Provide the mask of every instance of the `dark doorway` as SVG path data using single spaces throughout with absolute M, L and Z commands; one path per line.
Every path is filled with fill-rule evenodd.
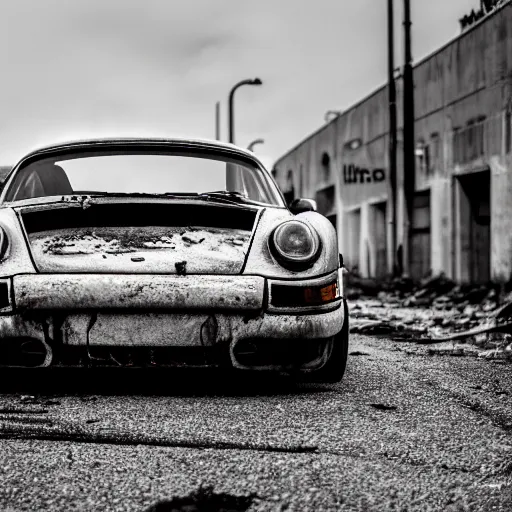
M 413 208 L 413 214 L 411 230 L 411 243 L 410 266 L 411 277 L 416 280 L 427 276 L 431 270 L 431 232 L 430 227 L 431 223 L 430 218 L 430 190 L 427 191 L 417 192 L 414 197 Z
M 344 225 L 346 226 L 346 230 L 344 230 L 344 240 L 347 240 L 349 249 L 347 252 L 347 258 L 350 268 L 359 270 L 360 255 L 361 227 L 361 209 L 359 208 L 346 213 L 344 221 Z
M 386 210 L 386 202 L 381 202 L 372 205 L 370 210 L 371 214 L 371 223 L 370 228 L 374 246 L 375 268 L 375 277 L 378 279 L 383 278 L 388 274 L 387 267 L 387 233 Z
M 490 241 L 491 229 L 490 206 L 490 170 L 460 176 L 457 179 L 459 184 L 458 221 L 455 227 L 459 240 L 458 246 L 459 250 L 458 259 L 460 266 L 460 276 L 462 281 L 473 283 L 484 283 L 489 282 L 491 277 L 490 264 Z

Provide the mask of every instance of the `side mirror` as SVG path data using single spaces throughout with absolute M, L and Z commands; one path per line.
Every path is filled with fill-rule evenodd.
M 292 201 L 289 206 L 290 211 L 295 215 L 305 212 L 310 211 L 317 211 L 317 204 L 315 200 L 304 198 L 297 198 Z

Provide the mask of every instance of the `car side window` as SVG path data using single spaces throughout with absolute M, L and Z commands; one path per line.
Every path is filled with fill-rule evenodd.
M 19 172 L 9 191 L 7 201 L 13 201 L 47 196 L 68 195 L 74 193 L 66 173 L 60 166 L 53 164 L 37 165 L 29 166 Z

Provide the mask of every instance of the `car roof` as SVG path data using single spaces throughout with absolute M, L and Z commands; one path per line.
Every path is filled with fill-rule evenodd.
M 251 159 L 260 166 L 265 168 L 264 165 L 254 153 L 248 150 L 230 143 L 223 142 L 216 140 L 196 138 L 183 138 L 129 137 L 109 138 L 105 137 L 103 138 L 92 138 L 72 140 L 39 147 L 38 147 L 27 153 L 18 161 L 14 167 L 18 167 L 21 162 L 34 157 L 65 150 L 88 148 L 92 146 L 114 146 L 135 145 L 139 144 L 144 145 L 166 145 L 170 147 L 175 147 L 195 149 L 203 149 L 218 150 L 224 153 L 228 153 L 234 156 L 239 156 Z

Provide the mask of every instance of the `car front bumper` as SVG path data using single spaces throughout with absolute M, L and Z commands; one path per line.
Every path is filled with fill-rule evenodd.
M 233 366 L 242 368 L 255 366 L 241 363 L 236 356 L 236 348 L 241 341 L 267 341 L 274 344 L 287 340 L 326 340 L 341 332 L 344 319 L 341 297 L 325 305 L 296 308 L 276 308 L 269 304 L 269 291 L 272 283 L 261 276 L 157 275 L 65 274 L 26 274 L 14 276 L 9 282 L 10 309 L 4 307 L 0 322 L 0 347 L 3 340 L 30 339 L 39 341 L 48 353 L 41 366 L 51 365 L 56 347 L 85 347 L 88 351 L 100 347 L 120 348 L 209 347 L 223 346 L 228 347 Z M 325 283 L 336 279 L 336 274 L 309 281 L 305 284 Z M 302 281 L 293 281 L 291 285 L 301 287 Z M 322 352 L 319 359 L 326 359 Z

